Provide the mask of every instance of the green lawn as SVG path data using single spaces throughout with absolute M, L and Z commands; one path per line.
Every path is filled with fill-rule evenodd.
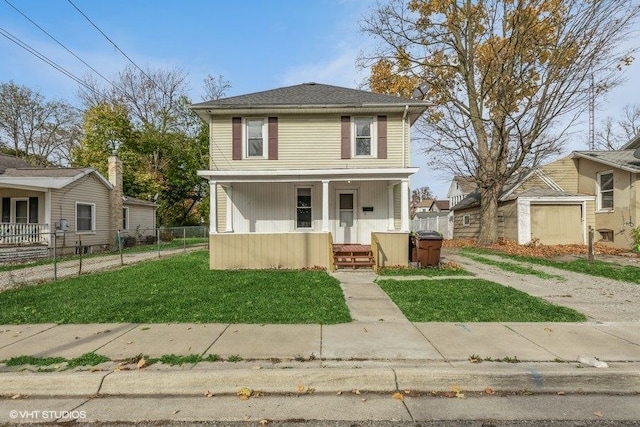
M 415 322 L 579 322 L 587 320 L 585 316 L 571 309 L 555 305 L 534 297 L 510 287 L 506 287 L 489 281 L 477 279 L 457 279 L 402 281 L 386 279 L 376 281 L 391 298 L 410 321 Z
M 265 270 L 239 271 L 213 271 L 208 269 L 208 252 L 201 251 L 134 265 L 118 270 L 82 276 L 45 284 L 0 292 L 0 324 L 45 323 L 100 323 L 117 322 L 150 323 L 183 322 L 216 323 L 336 324 L 351 321 L 339 282 L 324 272 L 316 271 Z
M 507 254 L 497 251 L 479 248 L 462 248 L 460 254 L 466 256 L 469 254 L 489 254 L 496 255 L 513 260 L 532 264 L 552 267 L 564 270 L 628 282 L 631 283 L 640 284 L 640 267 L 628 266 L 623 266 L 609 262 L 597 260 L 590 262 L 584 258 L 577 259 L 570 261 L 559 261 L 541 258 L 512 255 Z

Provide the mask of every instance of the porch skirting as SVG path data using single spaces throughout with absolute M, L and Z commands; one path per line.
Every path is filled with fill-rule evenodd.
M 319 267 L 319 268 L 332 269 L 332 240 L 330 232 L 322 232 L 310 233 L 228 233 L 210 234 L 209 238 L 210 248 L 210 269 L 295 269 Z
M 209 235 L 210 251 L 210 268 L 223 270 L 230 269 L 287 269 L 322 268 L 330 271 L 334 270 L 333 253 L 333 238 L 330 232 L 303 232 L 298 233 L 213 233 Z M 409 258 L 408 239 L 408 233 L 402 232 L 373 232 L 371 236 L 372 243 L 371 247 L 374 259 L 374 268 L 396 266 L 407 266 Z

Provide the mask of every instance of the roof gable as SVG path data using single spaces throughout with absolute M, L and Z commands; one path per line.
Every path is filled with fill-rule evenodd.
M 60 189 L 88 175 L 92 174 L 109 189 L 113 188 L 112 184 L 93 168 L 8 168 L 0 176 L 0 185 L 10 185 L 31 187 L 38 188 L 47 188 Z

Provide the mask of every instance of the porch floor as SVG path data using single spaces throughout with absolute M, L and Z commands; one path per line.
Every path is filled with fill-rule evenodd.
M 338 268 L 350 268 L 354 269 L 359 268 L 372 268 L 374 264 L 372 251 L 370 245 L 352 244 L 334 244 L 333 249 L 334 265 Z

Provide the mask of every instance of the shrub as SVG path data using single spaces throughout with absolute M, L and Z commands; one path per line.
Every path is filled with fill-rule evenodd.
M 155 244 L 157 240 L 155 235 L 149 235 L 145 236 L 145 244 L 150 245 L 151 245 Z
M 164 242 L 169 242 L 173 240 L 174 238 L 172 231 L 168 230 L 163 230 L 161 231 L 160 232 L 160 240 Z
M 126 248 L 135 246 L 137 242 L 137 240 L 135 236 L 125 236 L 123 242 L 123 247 L 125 247 Z

